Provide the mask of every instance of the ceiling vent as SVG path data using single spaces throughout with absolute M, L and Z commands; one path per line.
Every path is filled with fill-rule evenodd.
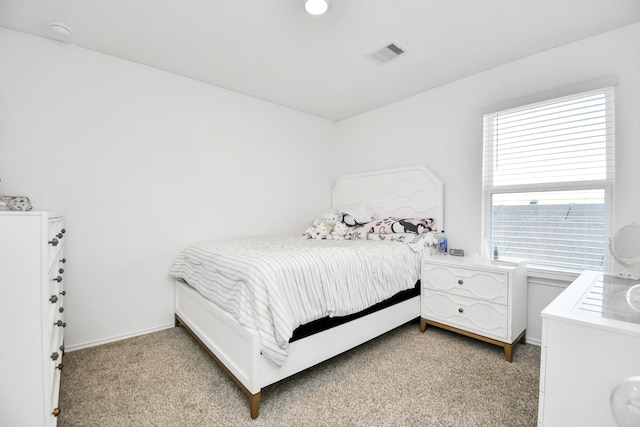
M 372 53 L 369 57 L 374 61 L 379 64 L 383 64 L 388 62 L 393 59 L 394 59 L 406 52 L 394 42 Z

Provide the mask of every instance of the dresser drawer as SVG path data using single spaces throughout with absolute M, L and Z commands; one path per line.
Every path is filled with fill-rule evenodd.
M 54 263 L 50 268 L 48 276 L 48 288 L 50 292 L 54 292 L 58 293 L 62 291 L 63 286 L 64 274 L 64 269 L 62 266 L 62 264 L 58 265 L 60 263 Z
M 493 272 L 477 269 L 453 266 L 424 263 L 422 267 L 422 287 L 436 291 L 440 291 L 456 295 L 494 303 L 506 305 L 508 300 L 508 279 L 506 273 Z
M 62 346 L 64 337 L 64 332 L 66 325 L 63 314 L 59 313 L 58 315 L 54 317 L 54 322 L 51 323 L 50 349 L 49 354 L 62 351 L 60 347 Z
M 61 369 L 55 368 L 53 375 L 50 406 L 52 409 L 52 411 L 49 415 L 51 422 L 52 427 L 57 427 L 57 419 L 60 412 L 59 405 L 59 397 L 61 378 Z
M 48 262 L 48 267 L 51 267 L 62 257 L 58 255 L 62 251 L 63 242 L 66 231 L 64 228 L 64 223 L 63 218 L 59 217 L 49 219 L 47 232 Z
M 52 289 L 57 284 L 59 288 L 62 283 L 64 272 L 65 271 L 62 262 L 57 262 L 53 261 L 49 267 L 48 272 L 48 283 Z
M 49 285 L 48 301 L 47 301 L 49 317 L 49 322 L 51 326 L 53 323 L 61 318 L 64 310 L 64 304 L 63 306 L 64 298 L 63 292 L 61 287 L 57 285 Z
M 423 288 L 421 296 L 422 300 L 422 317 L 426 319 L 449 325 L 497 340 L 506 341 L 508 336 L 508 313 L 505 305 L 486 302 L 466 297 Z
M 64 334 L 63 329 L 58 327 L 54 327 L 51 332 L 52 332 L 49 346 L 49 350 L 46 356 L 48 361 L 50 374 L 53 375 L 53 370 L 57 367 L 62 363 L 62 358 L 64 351 Z

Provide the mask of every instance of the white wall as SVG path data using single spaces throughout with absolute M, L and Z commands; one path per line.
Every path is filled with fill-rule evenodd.
M 338 123 L 338 141 L 342 154 L 337 173 L 362 171 L 421 163 L 427 165 L 445 182 L 445 217 L 444 222 L 450 247 L 480 252 L 482 152 L 482 116 L 486 113 L 569 93 L 589 87 L 595 82 L 615 77 L 619 81 L 616 91 L 616 180 L 614 192 L 614 230 L 631 221 L 640 222 L 640 167 L 640 89 L 640 23 L 563 46 L 492 69 Z M 530 281 L 528 337 L 533 343 L 540 340 L 540 312 L 562 289 L 557 280 L 537 279 Z
M 35 209 L 61 211 L 67 218 L 66 318 L 68 325 L 65 338 L 67 348 L 76 348 L 156 329 L 173 323 L 173 291 L 167 273 L 176 254 L 185 244 L 209 238 L 239 235 L 300 232 L 330 204 L 332 150 L 328 149 L 335 139 L 336 123 L 189 79 L 69 45 L 0 29 L 0 193 L 30 196 Z
M 172 323 L 173 295 L 167 272 L 176 253 L 184 245 L 204 238 L 299 231 L 329 205 L 333 180 L 340 174 L 425 163 L 445 182 L 445 222 L 451 246 L 477 253 L 480 243 L 482 113 L 565 93 L 580 85 L 616 75 L 619 81 L 616 94 L 617 134 L 617 169 L 614 228 L 640 219 L 640 170 L 637 166 L 640 149 L 640 23 L 499 67 L 338 123 L 327 121 L 185 78 L 68 45 L 0 29 L 0 193 L 30 196 L 36 209 L 63 211 L 68 223 L 67 316 L 67 347 L 76 348 L 160 328 Z M 540 341 L 539 311 L 562 289 L 562 281 L 538 278 L 529 281 L 529 341 Z M 334 153 L 336 139 L 341 155 Z

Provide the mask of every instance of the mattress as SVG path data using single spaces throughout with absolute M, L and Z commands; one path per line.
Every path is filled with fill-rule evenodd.
M 276 236 L 272 237 L 233 239 L 202 242 L 188 246 L 178 255 L 170 271 L 170 275 L 189 284 L 203 296 L 231 314 L 242 326 L 259 334 L 262 353 L 279 366 L 286 360 L 288 346 L 295 328 L 321 318 L 347 316 L 364 310 L 404 290 L 413 288 L 420 277 L 420 253 L 414 251 L 405 243 L 393 241 L 345 240 L 308 240 L 298 236 Z
M 290 341 L 292 343 L 296 341 L 341 325 L 345 323 L 349 322 L 400 303 L 411 299 L 420 295 L 420 281 L 418 281 L 413 288 L 401 291 L 393 296 L 378 303 L 364 310 L 350 315 L 338 317 L 325 317 L 302 325 L 295 329 L 292 337 Z M 416 314 L 416 320 L 420 316 Z

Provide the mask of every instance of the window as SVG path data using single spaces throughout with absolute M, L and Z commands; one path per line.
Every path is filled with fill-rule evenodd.
M 614 161 L 614 88 L 606 88 L 490 114 L 484 115 L 483 218 L 483 237 L 492 250 L 497 247 L 500 258 L 519 258 L 528 260 L 530 266 L 576 270 L 589 269 L 603 269 L 608 262 L 606 238 L 609 234 Z

